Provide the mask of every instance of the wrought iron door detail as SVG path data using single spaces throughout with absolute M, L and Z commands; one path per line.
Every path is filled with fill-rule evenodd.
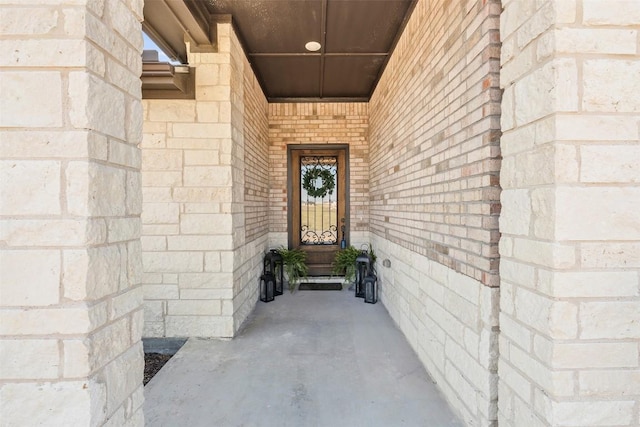
M 337 189 L 338 183 L 337 175 L 338 165 L 338 160 L 336 156 L 306 156 L 300 158 L 300 192 L 301 244 L 308 245 L 338 245 L 338 193 Z

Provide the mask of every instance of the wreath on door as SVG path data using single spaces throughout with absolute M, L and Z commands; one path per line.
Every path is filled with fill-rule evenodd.
M 303 176 L 303 187 L 309 196 L 314 197 L 324 197 L 328 194 L 332 194 L 334 190 L 335 182 L 333 174 L 328 170 L 317 167 L 315 167 L 306 171 Z M 322 184 L 320 186 L 316 186 L 319 177 Z

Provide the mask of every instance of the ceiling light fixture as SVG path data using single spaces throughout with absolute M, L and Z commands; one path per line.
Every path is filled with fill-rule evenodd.
M 309 51 L 314 52 L 319 51 L 321 48 L 321 44 L 318 42 L 314 41 L 310 41 L 305 44 L 305 48 Z

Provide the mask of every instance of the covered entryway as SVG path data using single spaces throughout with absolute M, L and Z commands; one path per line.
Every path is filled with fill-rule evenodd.
M 294 148 L 289 149 L 289 172 L 290 182 L 288 247 L 303 249 L 307 254 L 307 261 L 310 276 L 330 275 L 335 254 L 341 246 L 348 242 L 347 178 L 347 147 L 338 147 L 306 148 L 302 149 Z
M 350 426 L 383 427 L 399 425 L 445 427 L 462 426 L 413 351 L 382 305 L 365 304 L 348 292 L 325 292 L 301 291 L 294 294 L 286 292 L 272 303 L 258 305 L 242 331 L 231 341 L 190 339 L 145 388 L 145 423 L 150 426 L 262 426 Z

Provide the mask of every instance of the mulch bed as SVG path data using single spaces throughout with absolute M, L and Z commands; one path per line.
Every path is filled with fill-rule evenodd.
M 146 385 L 155 375 L 168 361 L 173 355 L 168 354 L 152 353 L 145 353 L 145 363 L 143 385 Z

